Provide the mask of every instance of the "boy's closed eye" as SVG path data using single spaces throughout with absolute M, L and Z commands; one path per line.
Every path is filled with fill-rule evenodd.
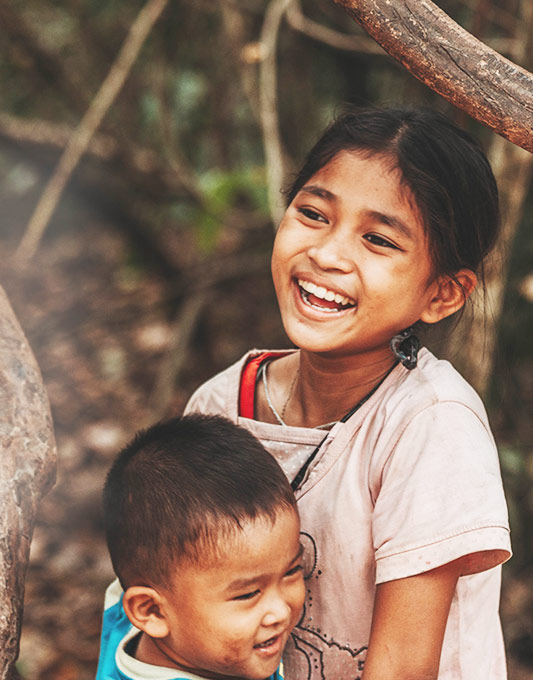
M 243 593 L 232 597 L 232 600 L 237 601 L 243 601 L 250 600 L 260 594 L 261 590 L 259 589 L 255 589 L 248 592 Z M 285 577 L 291 577 L 296 575 L 303 571 L 303 565 L 299 563 L 292 567 L 285 573 Z
M 257 596 L 260 592 L 260 591 L 261 590 L 257 589 L 253 591 L 252 591 L 233 597 L 233 600 L 239 601 L 243 601 L 252 599 Z

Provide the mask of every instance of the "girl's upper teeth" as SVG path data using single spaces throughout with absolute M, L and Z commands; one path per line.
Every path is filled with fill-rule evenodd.
M 311 282 L 303 280 L 298 280 L 299 286 L 307 292 L 321 299 L 328 301 L 334 301 L 338 304 L 347 305 L 354 305 L 355 301 L 349 297 L 343 296 L 333 291 L 317 285 Z

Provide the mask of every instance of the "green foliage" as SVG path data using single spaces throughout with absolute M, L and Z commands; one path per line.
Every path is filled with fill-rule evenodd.
M 258 168 L 249 168 L 241 170 L 237 169 L 230 172 L 215 170 L 204 173 L 201 177 L 201 185 L 204 201 L 202 209 L 198 210 L 196 218 L 194 222 L 198 246 L 204 252 L 212 251 L 216 245 L 218 237 L 224 225 L 234 210 L 241 210 L 254 214 L 262 214 L 266 220 L 268 213 L 268 205 L 266 188 L 263 169 Z

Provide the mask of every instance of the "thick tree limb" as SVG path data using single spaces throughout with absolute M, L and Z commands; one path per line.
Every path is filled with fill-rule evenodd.
M 48 401 L 37 365 L 20 327 L 4 293 L 0 288 L 0 506 L 2 510 L 0 517 L 0 680 L 17 678 L 14 664 L 17 658 L 22 615 L 25 576 L 37 505 L 39 501 L 52 485 L 55 479 L 56 450 Z
M 88 146 L 90 141 L 122 87 L 152 27 L 166 7 L 168 0 L 147 0 L 131 27 L 127 37 L 114 63 L 65 150 L 56 170 L 45 189 L 30 221 L 16 254 L 17 258 L 22 261 L 28 261 L 34 254 L 65 187 L 71 175 Z
M 497 329 L 502 310 L 512 245 L 521 221 L 533 169 L 533 155 L 500 137 L 494 135 L 488 154 L 500 189 L 502 222 L 502 233 L 498 245 L 489 258 L 485 267 L 486 294 L 482 304 L 473 304 L 470 314 L 466 314 L 448 340 L 449 356 L 482 396 L 489 389 L 497 339 Z M 512 33 L 519 49 L 515 57 L 525 63 L 531 63 L 531 54 L 533 46 L 533 6 L 529 0 L 522 0 L 519 4 L 519 10 Z
M 505 58 L 469 34 L 429 0 L 332 0 L 341 6 L 390 54 L 417 78 L 453 104 L 515 144 L 533 153 L 533 75 Z

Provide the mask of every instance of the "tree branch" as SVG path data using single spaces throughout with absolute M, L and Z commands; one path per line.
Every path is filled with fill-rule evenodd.
M 533 151 L 533 75 L 505 58 L 469 34 L 429 0 L 332 0 L 341 6 L 389 53 L 417 78 L 453 104 L 510 141 L 529 151 Z
M 52 82 L 59 92 L 80 112 L 86 109 L 88 102 L 87 94 L 74 75 L 67 68 L 59 56 L 53 52 L 45 45 L 40 36 L 27 22 L 21 12 L 15 12 L 9 5 L 6 0 L 0 0 L 0 24 L 4 38 L 10 39 L 18 45 L 29 57 L 29 63 L 33 73 L 41 75 L 41 80 L 48 84 Z
M 302 33 L 310 38 L 328 45 L 333 48 L 338 49 L 372 55 L 381 56 L 387 56 L 387 54 L 374 40 L 370 39 L 364 35 L 359 36 L 340 32 L 320 24 L 305 16 L 303 13 L 299 2 L 295 1 L 289 7 L 286 14 L 287 22 L 293 29 Z
M 169 0 L 147 0 L 132 26 L 116 60 L 71 139 L 40 199 L 31 218 L 16 254 L 17 259 L 22 262 L 28 261 L 35 252 L 66 185 L 71 175 L 88 146 L 90 141 L 123 85 L 153 25 L 159 17 Z
M 261 120 L 266 166 L 269 207 L 271 218 L 276 228 L 279 223 L 283 214 L 280 193 L 280 189 L 283 185 L 285 177 L 284 162 L 284 152 L 280 136 L 277 105 L 277 44 L 280 25 L 284 14 L 292 0 L 272 0 L 267 8 L 261 33 L 260 40 L 265 50 L 265 56 L 260 65 L 260 106 Z
M 197 271 L 189 273 L 189 282 L 183 286 L 180 309 L 171 328 L 172 341 L 167 354 L 160 366 L 149 403 L 149 424 L 166 416 L 171 402 L 180 373 L 187 360 L 190 344 L 196 328 L 209 302 L 213 300 L 214 293 L 222 283 L 239 279 L 265 270 L 270 260 L 267 256 L 250 254 L 244 257 L 242 255 L 223 259 L 218 258 L 197 267 Z
M 260 125 L 260 113 L 258 104 L 259 98 L 259 92 L 255 75 L 255 59 L 245 58 L 250 44 L 245 35 L 245 22 L 242 9 L 229 0 L 223 0 L 220 4 L 223 28 L 228 38 L 230 48 L 233 53 L 234 59 L 238 69 L 243 90 L 255 119 Z M 253 55 L 257 58 L 262 55 Z

